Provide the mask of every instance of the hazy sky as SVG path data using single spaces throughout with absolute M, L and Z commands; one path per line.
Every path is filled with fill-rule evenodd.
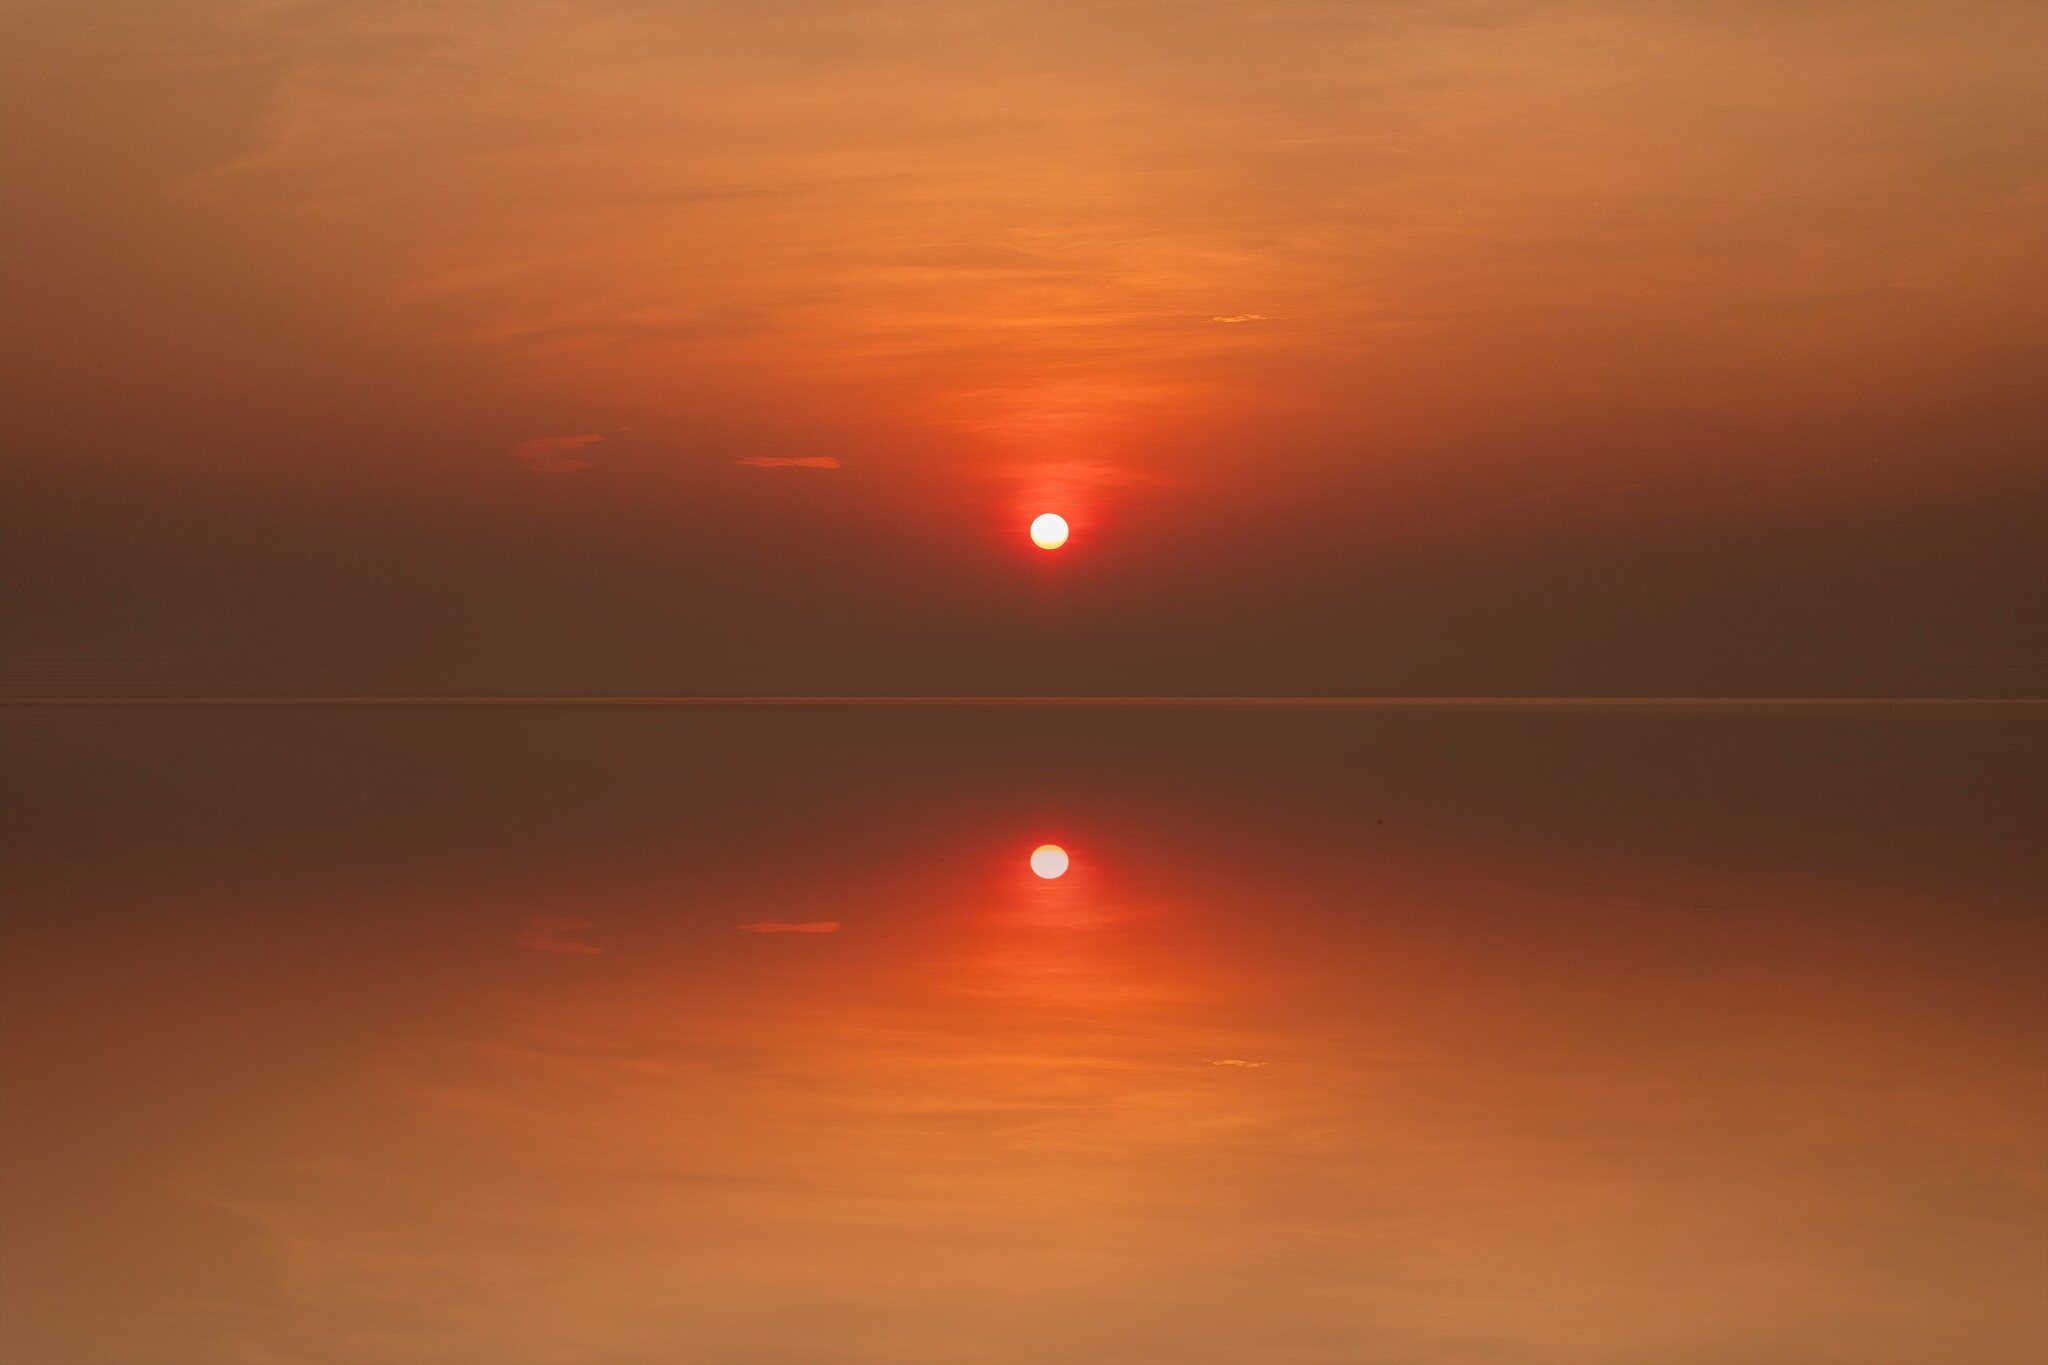
M 2048 400 L 2048 11 L 2036 3 L 1178 3 L 969 0 L 886 3 L 12 1 L 0 17 L 9 279 L 0 679 L 6 690 L 1945 692 L 2048 692 Z M 1043 509 L 1065 511 L 1077 533 L 1058 557 L 1029 550 L 1022 526 Z

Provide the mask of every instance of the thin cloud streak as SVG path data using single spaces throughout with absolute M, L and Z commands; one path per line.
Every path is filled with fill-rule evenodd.
M 737 465 L 768 470 L 791 468 L 834 470 L 842 468 L 842 462 L 836 458 L 824 456 L 777 457 L 757 456 L 736 460 Z
M 607 439 L 602 434 L 581 434 L 532 438 L 521 442 L 511 448 L 510 455 L 531 472 L 543 474 L 568 473 L 589 468 L 595 462 L 577 452 Z

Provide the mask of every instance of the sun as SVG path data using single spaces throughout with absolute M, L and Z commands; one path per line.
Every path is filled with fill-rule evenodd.
M 1035 848 L 1029 857 L 1029 864 L 1033 872 L 1042 879 L 1050 880 L 1059 878 L 1068 871 L 1070 863 L 1069 856 L 1063 848 L 1054 844 L 1046 844 Z
M 1051 550 L 1060 548 L 1067 542 L 1069 535 L 1069 525 L 1063 517 L 1055 513 L 1048 512 L 1039 515 L 1030 523 L 1029 534 L 1031 539 L 1040 549 Z

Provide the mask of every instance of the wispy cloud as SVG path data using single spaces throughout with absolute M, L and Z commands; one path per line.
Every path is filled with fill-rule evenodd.
M 600 954 L 604 949 L 582 941 L 577 935 L 593 926 L 590 922 L 571 917 L 551 916 L 531 916 L 513 938 L 518 946 L 541 952 L 577 954 Z
M 1267 315 L 1255 314 L 1248 314 L 1213 316 L 1208 320 L 1212 323 L 1231 324 L 1237 324 L 1271 320 Z
M 1269 1064 L 1265 1062 L 1231 1058 L 1212 1059 L 1210 1065 L 1214 1066 L 1252 1069 L 1263 1068 Z
M 519 442 L 510 449 L 510 455 L 533 473 L 562 473 L 578 471 L 592 466 L 593 460 L 575 453 L 606 438 L 598 433 L 539 437 Z
M 735 461 L 742 466 L 763 469 L 801 468 L 808 469 L 840 469 L 843 462 L 833 457 L 823 456 L 773 457 L 767 456 L 754 456 Z
M 814 934 L 837 932 L 842 926 L 838 921 L 787 922 L 769 921 L 760 921 L 736 926 L 741 931 L 752 933 L 791 933 Z

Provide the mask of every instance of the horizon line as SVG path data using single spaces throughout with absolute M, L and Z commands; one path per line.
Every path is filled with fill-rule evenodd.
M 973 709 L 1372 709 L 1823 708 L 2043 706 L 2048 697 L 1922 696 L 1333 695 L 1005 695 L 491 694 L 275 694 L 186 696 L 0 696 L 0 708 L 428 708 Z

